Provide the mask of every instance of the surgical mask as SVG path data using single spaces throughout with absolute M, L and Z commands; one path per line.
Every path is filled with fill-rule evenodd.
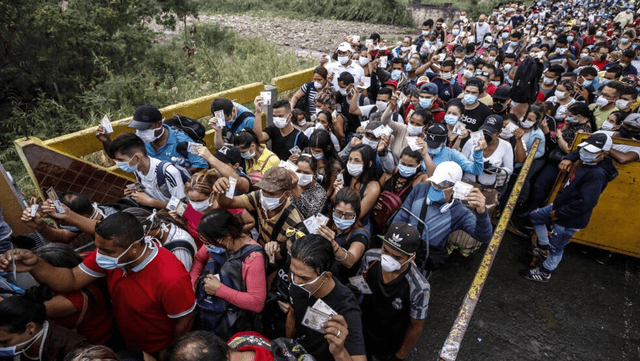
M 531 24 L 528 24 L 524 27 L 527 29 L 531 29 L 532 25 L 531 27 Z
M 363 137 L 362 139 L 362 143 L 372 148 L 374 151 L 378 149 L 377 148 L 379 143 L 378 141 L 373 141 L 367 138 L 368 137 Z
M 503 129 L 499 135 L 500 138 L 509 140 L 513 135 L 513 133 L 509 131 L 505 128 L 503 128 Z
M 567 36 L 567 40 L 569 43 L 573 42 L 574 38 L 573 36 Z
M 468 105 L 474 104 L 478 99 L 478 97 L 477 95 L 469 94 L 464 94 L 463 97 L 463 102 Z
M 308 290 L 304 287 L 314 283 L 323 276 L 326 272 L 327 271 L 324 271 L 317 277 L 313 280 L 312 281 L 301 284 L 299 284 L 294 281 L 294 276 L 290 277 L 291 283 L 292 284 L 302 289 L 308 293 L 309 298 L 321 288 L 324 283 L 324 280 L 322 283 L 316 290 L 312 292 Z
M 248 160 L 249 160 L 253 159 L 256 155 L 256 153 L 254 152 L 242 152 L 241 155 L 242 158 Z
M 518 42 L 516 41 L 510 41 L 510 45 L 512 48 L 517 46 Z
M 104 255 L 99 252 L 96 253 L 96 262 L 98 265 L 100 267 L 107 270 L 112 270 L 118 267 L 123 267 L 129 264 L 131 264 L 139 260 L 144 254 L 149 244 L 145 240 L 145 248 L 141 253 L 139 257 L 131 261 L 124 263 L 119 263 L 120 258 L 129 251 L 134 244 L 144 239 L 144 237 L 134 242 L 123 252 L 117 257 L 112 257 Z
M 460 117 L 452 114 L 445 114 L 444 119 L 447 124 L 453 126 L 456 124 L 459 118 Z
M 504 21 L 498 21 L 498 25 L 503 26 L 504 25 Z
M 609 103 L 609 102 L 605 97 L 601 95 L 596 99 L 595 104 L 601 107 L 607 106 Z
M 408 73 L 413 69 L 411 64 L 407 64 L 405 68 L 405 71 Z
M 317 123 L 315 126 L 316 129 L 319 130 L 326 130 L 323 124 L 321 123 Z
M 207 250 L 210 252 L 218 254 L 224 254 L 226 251 L 226 249 L 212 245 L 206 245 Z
M 469 78 L 473 77 L 473 72 L 471 70 L 465 69 L 463 72 L 464 77 Z
M 162 132 L 157 136 L 155 136 L 155 130 L 157 129 L 136 130 L 136 135 L 145 143 L 150 143 L 160 138 L 164 133 L 164 125 L 162 128 Z
M 422 31 L 422 35 L 425 36 L 426 36 L 430 35 L 430 31 Z
M 544 84 L 549 85 L 553 83 L 554 82 L 554 78 L 546 77 L 548 76 L 543 76 L 543 80 Z
M 405 264 L 411 260 L 411 258 L 402 264 L 401 264 L 396 260 L 389 255 L 385 254 L 384 254 L 382 255 L 381 256 L 381 266 L 384 271 L 390 273 L 400 270 L 404 264 Z
M 431 204 L 432 203 L 436 203 L 441 202 L 445 199 L 445 195 L 443 190 L 437 189 L 432 185 L 429 189 L 427 196 Z
M 321 89 L 323 85 L 323 84 L 314 81 L 313 83 L 315 88 L 317 89 Z
M 620 63 L 618 64 L 624 68 L 627 68 L 629 65 L 629 63 L 618 62 Z
M 607 120 L 602 124 L 601 130 L 613 130 L 614 126 L 614 124 Z
M 597 31 L 595 35 L 597 37 L 602 37 L 603 33 L 602 31 Z
M 507 39 L 509 37 L 509 33 L 505 33 L 507 32 L 501 34 L 501 35 L 503 39 Z
M 322 160 L 324 157 L 324 153 L 320 152 L 322 153 L 312 153 L 312 156 L 317 160 Z
M 566 51 L 568 49 L 564 48 L 557 48 L 556 50 L 556 54 L 563 55 Z
M 496 61 L 496 57 L 494 56 L 489 56 L 489 61 L 490 63 L 494 63 Z
M 387 106 L 387 102 L 381 101 L 376 101 L 376 105 L 377 111 L 382 111 L 386 110 Z
M 580 85 L 584 87 L 588 87 L 591 86 L 593 81 L 588 81 L 585 79 Z
M 537 26 L 538 30 L 543 30 L 544 28 L 544 26 L 543 25 L 539 25 Z
M 115 161 L 116 164 L 118 168 L 119 168 L 123 171 L 128 173 L 132 173 L 136 171 L 137 171 L 138 165 L 138 164 L 131 166 L 130 163 L 133 158 L 132 158 L 127 162 L 123 162 Z
M 456 36 L 459 35 L 460 32 L 459 29 L 455 29 L 453 30 L 452 31 L 452 35 Z
M 501 82 L 499 81 L 491 81 L 491 85 L 492 84 L 497 87 L 500 86 Z
M 283 202 L 283 201 L 279 200 L 283 197 L 265 197 L 262 193 L 261 202 L 262 205 L 266 210 L 271 211 L 279 207 Z
M 408 134 L 411 136 L 417 136 L 421 134 L 423 129 L 423 127 L 421 126 L 416 126 L 409 124 L 407 127 Z
M 557 90 L 555 91 L 555 95 L 558 99 L 562 99 L 566 96 L 566 92 L 561 91 Z
M 286 127 L 287 123 L 287 118 L 277 117 L 273 117 L 273 122 L 276 127 L 280 129 Z
M 401 47 L 401 51 L 404 52 L 408 51 L 412 48 L 410 47 Z
M 339 90 L 340 94 L 342 94 L 344 96 L 348 95 L 347 94 L 346 88 L 340 88 Z
M 505 64 L 503 67 L 504 72 L 507 73 L 508 73 L 512 66 L 511 64 Z
M 10 358 L 21 355 L 23 353 L 27 350 L 43 335 L 45 330 L 48 329 L 48 321 L 45 321 L 43 328 L 35 335 L 30 339 L 24 342 L 20 343 L 16 345 L 4 347 L 0 347 L 0 358 Z M 22 347 L 19 351 L 15 349 Z
M 205 199 L 207 200 L 199 201 L 189 201 L 190 204 L 193 209 L 199 212 L 202 212 L 208 208 L 211 207 L 211 203 L 210 203 L 209 199 Z
M 369 63 L 369 59 L 366 57 L 362 57 L 362 55 L 359 59 L 359 63 L 363 66 L 365 66 Z
M 524 120 L 520 122 L 521 127 L 525 128 L 526 129 L 532 128 L 535 124 L 537 122 L 529 120 L 528 120 Z
M 402 71 L 396 69 L 391 72 L 391 78 L 395 81 L 399 80 L 402 74 Z
M 571 116 L 567 116 L 566 118 L 567 122 L 571 124 L 575 124 L 579 122 L 575 119 L 575 118 Z
M 363 164 L 357 164 L 347 163 L 347 170 L 349 174 L 353 177 L 356 177 L 360 176 L 363 172 Z
M 411 167 L 401 164 L 399 164 L 398 167 L 398 171 L 401 177 L 407 178 L 415 174 L 417 170 L 417 167 Z
M 452 74 L 450 73 L 441 73 L 440 76 L 440 78 L 447 80 L 450 80 L 452 78 Z
M 625 44 L 629 42 L 629 39 L 627 38 L 621 38 L 620 41 L 620 43 Z
M 338 62 L 342 65 L 344 65 L 349 62 L 349 57 L 347 56 L 340 56 L 342 57 L 338 57 Z
M 615 104 L 616 107 L 621 110 L 626 109 L 629 103 L 629 101 L 621 99 L 620 99 L 616 101 Z
M 427 150 L 429 155 L 433 157 L 438 155 L 442 150 L 444 148 L 444 144 L 443 144 L 437 148 L 432 148 L 428 147 Z
M 343 231 L 349 228 L 354 224 L 356 220 L 355 218 L 350 220 L 344 220 L 340 218 L 335 215 L 333 215 L 333 220 L 336 227 L 342 231 Z
M 419 101 L 421 108 L 426 109 L 427 109 L 431 108 L 432 104 L 432 99 L 422 98 L 421 97 Z
M 304 187 L 310 184 L 313 180 L 313 176 L 312 174 L 308 174 L 296 173 L 296 174 L 298 178 L 298 184 L 303 187 Z
M 579 156 L 583 163 L 587 164 L 591 164 L 595 162 L 598 156 L 598 154 L 592 153 L 583 148 L 582 147 L 579 151 Z

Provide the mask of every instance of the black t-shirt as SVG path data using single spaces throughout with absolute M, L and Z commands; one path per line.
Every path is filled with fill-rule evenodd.
M 296 144 L 301 151 L 308 147 L 308 138 L 300 131 L 295 129 L 285 137 L 283 137 L 279 129 L 274 125 L 270 125 L 264 129 L 264 132 L 268 134 L 271 141 L 272 148 L 271 150 L 282 160 L 287 160 L 292 154 L 290 151 Z
M 369 235 L 367 231 L 363 229 L 359 230 L 350 233 L 348 239 L 346 234 L 336 235 L 336 242 L 347 251 L 350 248 L 352 243 L 357 242 L 362 243 L 365 248 L 365 252 L 369 247 Z M 348 278 L 357 275 L 360 269 L 361 261 L 359 259 L 351 268 L 347 268 L 339 262 L 336 262 L 336 272 L 334 275 L 342 282 L 346 284 L 348 282 Z
M 479 103 L 477 107 L 473 109 L 465 109 L 460 98 L 455 98 L 450 101 L 451 103 L 462 104 L 463 110 L 460 120 L 462 122 L 466 125 L 466 129 L 468 129 L 473 132 L 473 131 L 477 131 L 484 122 L 487 117 L 493 114 L 490 108 L 483 103 Z
M 360 308 L 356 299 L 351 290 L 342 284 L 334 276 L 335 287 L 329 294 L 321 299 L 336 312 L 344 317 L 348 326 L 348 335 L 344 347 L 351 356 L 361 355 L 365 355 L 365 348 Z M 318 299 L 314 297 L 309 298 L 307 292 L 299 287 L 291 284 L 290 291 L 290 299 L 295 315 L 296 338 L 301 345 L 317 360 L 334 360 L 329 350 L 328 342 L 322 334 L 301 324 L 308 306 L 312 307 Z

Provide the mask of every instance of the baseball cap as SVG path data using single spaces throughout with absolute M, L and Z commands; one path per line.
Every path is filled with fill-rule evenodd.
M 623 124 L 626 124 L 636 128 L 640 128 L 640 114 L 636 113 L 634 113 L 629 115 L 624 119 Z
M 364 130 L 364 133 L 374 134 L 374 129 L 376 129 L 379 127 L 385 125 L 380 121 L 370 121 L 366 126 Z
M 435 95 L 438 94 L 438 90 L 437 86 L 433 83 L 424 83 L 420 88 L 419 94 L 420 93 L 426 93 Z
M 440 184 L 446 181 L 452 184 L 458 181 L 461 181 L 463 172 L 460 166 L 456 163 L 452 161 L 446 161 L 439 164 L 434 171 L 433 175 L 426 180 L 435 184 Z
M 492 134 L 498 133 L 502 130 L 503 124 L 503 118 L 499 115 L 495 115 L 495 114 L 487 117 L 483 123 L 479 130 L 485 130 Z
M 502 85 L 504 86 L 499 86 L 495 91 L 492 97 L 495 100 L 502 102 L 510 98 L 511 87 L 510 86 Z
M 582 148 L 592 153 L 597 153 L 601 151 L 609 151 L 612 146 L 612 141 L 611 137 L 607 134 L 603 133 L 597 133 L 592 135 L 586 140 L 578 145 L 578 147 Z
M 346 52 L 346 51 L 353 52 L 352 48 L 350 44 L 346 42 L 341 42 L 343 43 L 340 43 L 337 50 L 339 51 Z
M 390 79 L 385 82 L 384 81 L 384 85 L 393 85 L 397 90 L 398 85 L 399 84 L 395 81 Z
M 281 190 L 288 190 L 292 189 L 295 184 L 292 175 L 290 171 L 284 168 L 280 167 L 273 167 L 266 171 L 264 175 L 262 180 L 254 185 L 255 188 L 258 188 L 271 193 L 274 193 Z
M 411 256 L 416 252 L 421 242 L 422 242 L 420 234 L 416 228 L 404 222 L 396 222 L 391 224 L 387 232 L 384 236 L 381 236 L 385 244 L 395 251 Z
M 155 123 L 162 121 L 162 115 L 159 110 L 155 106 L 149 105 L 142 105 L 137 108 L 135 112 L 133 117 L 133 121 L 129 124 L 129 128 L 133 128 L 139 130 L 145 130 L 151 127 Z
M 242 163 L 242 159 L 240 151 L 236 147 L 226 145 L 217 150 L 217 151 L 213 156 L 224 163 L 233 165 Z
M 426 83 L 428 83 L 430 82 L 429 78 L 425 76 L 422 76 L 417 79 L 416 86 L 419 88 Z
M 430 126 L 427 130 L 425 140 L 429 148 L 438 148 L 447 138 L 448 130 L 443 123 L 437 123 Z

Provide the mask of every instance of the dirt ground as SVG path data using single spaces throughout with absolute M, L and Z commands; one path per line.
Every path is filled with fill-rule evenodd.
M 234 30 L 237 35 L 242 37 L 251 36 L 259 36 L 270 42 L 281 46 L 285 49 L 294 50 L 299 56 L 318 55 L 314 52 L 326 53 L 334 51 L 341 40 L 350 35 L 367 36 L 374 32 L 379 33 L 383 40 L 389 40 L 388 45 L 396 45 L 404 35 L 415 36 L 419 31 L 413 28 L 376 24 L 368 24 L 356 22 L 332 20 L 306 21 L 274 17 L 261 17 L 255 14 L 248 13 L 241 15 L 229 15 L 225 14 L 209 15 L 200 15 L 197 20 L 191 17 L 186 21 L 189 27 L 196 22 L 211 23 L 218 23 L 222 27 L 227 27 Z M 183 26 L 180 22 L 174 32 L 167 31 L 159 35 L 157 39 L 162 40 L 182 33 Z M 152 26 L 156 31 L 161 32 L 157 26 Z

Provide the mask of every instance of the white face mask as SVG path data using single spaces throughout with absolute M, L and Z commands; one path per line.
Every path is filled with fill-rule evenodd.
M 343 57 L 338 57 L 338 60 L 341 65 L 344 65 L 348 63 L 349 61 L 349 57 L 347 56 L 341 56 Z
M 543 76 L 543 80 L 544 84 L 549 85 L 553 83 L 554 82 L 554 78 L 546 77 L 548 76 Z
M 312 153 L 312 155 L 316 160 L 320 160 L 324 158 L 324 153 Z
M 283 202 L 283 201 L 279 200 L 283 197 L 265 197 L 262 193 L 261 202 L 262 206 L 267 210 L 270 211 L 275 209 L 279 207 Z
M 556 90 L 555 92 L 555 96 L 559 99 L 563 99 L 565 97 L 566 93 L 562 91 Z
M 465 69 L 463 72 L 464 77 L 469 78 L 473 77 L 473 72 L 471 70 Z
M 602 124 L 601 130 L 613 130 L 614 126 L 614 124 L 607 120 Z
M 296 174 L 298 178 L 298 184 L 303 187 L 309 185 L 313 180 L 313 175 L 309 174 L 296 173 Z
M 376 105 L 377 111 L 382 111 L 386 110 L 387 106 L 387 102 L 381 101 L 376 101 Z
M 528 129 L 534 126 L 536 122 L 529 120 L 525 120 L 521 122 L 521 127 Z
M 362 143 L 372 148 L 374 151 L 378 149 L 377 148 L 379 142 L 370 140 L 366 137 L 363 137 L 362 139 Z
M 199 212 L 202 212 L 208 208 L 211 207 L 211 203 L 210 203 L 209 199 L 205 199 L 207 200 L 199 201 L 189 201 L 190 204 L 193 209 Z
M 359 59 L 359 63 L 363 66 L 367 65 L 369 63 L 369 59 L 366 57 L 360 57 Z
M 601 107 L 607 106 L 609 103 L 609 102 L 604 96 L 600 96 L 596 99 L 595 104 Z
M 408 260 L 401 264 L 396 260 L 389 255 L 385 254 L 381 255 L 381 266 L 385 272 L 391 273 L 400 270 L 406 263 L 410 262 L 412 258 L 409 258 Z
M 315 88 L 317 89 L 321 89 L 323 85 L 323 84 L 314 81 L 313 83 Z
M 620 99 L 615 102 L 616 107 L 621 110 L 626 109 L 629 103 L 629 101 L 621 99 Z
M 276 127 L 280 129 L 286 127 L 287 123 L 287 118 L 273 117 L 273 122 Z
M 347 168 L 348 172 L 352 177 L 356 177 L 360 176 L 363 172 L 363 165 L 361 164 L 355 164 L 347 163 Z
M 422 133 L 423 126 L 414 126 L 410 124 L 407 127 L 408 134 L 411 136 L 417 136 Z
M 136 130 L 136 135 L 145 143 L 150 143 L 158 139 L 163 136 L 164 130 L 164 126 L 162 127 L 162 131 L 157 137 L 155 134 L 156 129 Z

